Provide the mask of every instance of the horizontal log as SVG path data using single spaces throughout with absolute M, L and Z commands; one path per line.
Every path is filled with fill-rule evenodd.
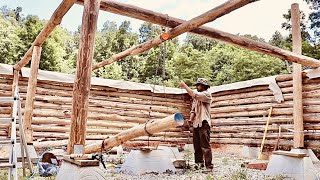
M 269 90 L 268 86 L 254 86 L 256 87 L 251 87 L 239 89 L 225 91 L 215 92 L 217 93 L 212 93 L 213 100 L 216 96 L 217 97 L 228 95 L 233 95 L 243 93 L 255 92 L 260 91 L 265 91 Z
M 262 131 L 261 133 L 255 132 L 244 132 L 240 133 L 212 133 L 210 137 L 215 139 L 216 138 L 238 138 L 253 139 L 257 139 L 261 140 L 263 138 L 264 134 Z M 304 135 L 305 139 L 308 140 L 320 140 L 320 133 L 309 132 L 305 132 Z M 293 140 L 293 132 L 284 132 L 280 134 L 280 141 L 283 140 Z M 276 132 L 274 133 L 267 133 L 266 135 L 266 139 L 278 139 L 278 133 Z
M 292 108 L 293 104 L 292 102 L 288 101 L 284 102 L 280 103 L 282 104 L 276 103 L 272 103 L 254 104 L 246 105 L 230 106 L 213 108 L 211 109 L 211 113 L 215 114 L 233 112 L 242 112 L 246 111 L 263 110 L 267 110 L 271 108 L 269 107 L 278 108 Z
M 93 95 L 111 96 L 116 97 L 125 97 L 137 99 L 145 99 L 154 101 L 171 102 L 178 102 L 189 101 L 189 98 L 185 95 L 187 94 L 171 94 L 153 93 L 149 91 L 130 90 L 118 89 L 101 86 L 94 86 L 100 88 L 93 88 L 90 90 L 90 94 Z M 67 93 L 65 92 L 68 91 L 72 92 L 72 83 L 68 83 L 66 86 L 62 86 L 58 84 L 52 85 L 53 84 L 43 83 L 46 81 L 43 81 L 39 80 L 37 85 L 39 93 L 54 94 L 54 92 L 49 92 L 45 90 L 47 89 L 54 90 L 56 91 L 63 96 L 69 96 L 73 94 Z M 26 92 L 26 87 L 22 87 L 27 85 L 27 78 L 25 82 L 21 81 L 19 83 L 21 87 L 22 91 L 20 92 Z M 48 82 L 51 83 L 52 81 Z M 106 97 L 109 98 L 111 97 Z
M 143 118 L 133 117 L 123 116 L 112 114 L 107 114 L 93 113 L 89 113 L 88 115 L 88 119 L 95 120 L 102 120 L 117 121 L 121 121 L 122 123 L 126 122 L 139 123 L 143 123 L 149 120 L 149 118 Z M 41 110 L 36 109 L 33 113 L 33 117 L 48 117 L 67 118 L 71 119 L 71 115 L 69 111 L 57 111 L 41 109 Z
M 216 126 L 223 126 L 230 125 L 228 126 L 237 125 L 265 125 L 267 120 L 267 118 L 259 117 L 255 117 L 251 118 L 230 118 L 222 119 L 224 118 L 212 119 L 211 121 L 211 125 Z M 272 117 L 269 121 L 269 125 L 274 124 L 289 123 L 293 123 L 293 118 L 291 117 Z
M 230 138 L 215 138 L 211 140 L 211 143 L 220 144 L 232 144 L 245 145 L 256 146 L 260 146 L 261 144 L 262 139 L 258 140 L 259 139 L 248 139 L 234 138 L 228 139 Z M 305 146 L 306 148 L 317 149 L 320 145 L 320 141 L 305 141 Z M 280 139 L 279 144 L 280 146 L 291 147 L 293 146 L 293 141 L 281 140 Z M 266 145 L 275 146 L 277 142 L 277 140 L 266 140 L 264 144 Z
M 273 94 L 274 93 L 270 90 L 264 90 L 262 91 L 258 91 L 250 92 L 240 93 L 228 95 L 213 97 L 212 100 L 213 103 L 219 101 L 228 100 L 237 99 L 250 98 L 262 96 L 272 96 Z
M 248 125 L 244 126 L 214 126 L 211 128 L 211 132 L 216 133 L 223 133 L 221 132 L 229 133 L 249 132 L 263 132 L 265 128 L 265 125 Z M 305 130 L 309 130 L 311 131 L 316 130 L 320 130 L 320 125 L 318 124 L 305 124 L 304 127 Z M 281 126 L 283 131 L 288 131 L 288 129 L 293 130 L 293 124 L 281 124 L 280 126 Z M 268 133 L 269 131 L 273 131 L 277 132 L 279 128 L 279 126 L 279 125 L 274 124 L 268 126 Z
M 151 111 L 166 113 L 171 113 L 181 111 L 181 112 L 185 111 L 187 111 L 182 108 L 178 108 L 159 106 L 152 106 L 137 104 L 133 106 L 130 104 L 123 103 L 109 102 L 98 100 L 90 100 L 89 102 L 89 106 L 109 107 L 116 108 L 139 110 L 144 110 L 148 112 L 150 111 L 150 107 L 151 107 Z M 36 101 L 41 101 L 53 103 L 67 104 L 71 104 L 71 98 L 61 98 L 46 96 L 40 96 L 36 95 L 35 98 Z
M 230 117 L 254 117 L 261 116 L 259 117 L 267 116 L 268 114 L 268 110 L 255 110 L 257 111 L 252 110 L 250 111 L 237 112 L 227 113 L 219 113 L 215 114 L 213 113 L 211 114 L 211 118 L 215 118 Z M 272 113 L 272 115 L 292 115 L 293 113 L 293 109 L 291 108 L 273 108 Z
M 87 110 L 91 113 L 111 114 L 112 114 L 124 116 L 138 117 L 145 118 L 162 118 L 167 116 L 169 114 L 167 113 L 161 113 L 152 111 L 146 112 L 148 111 L 141 111 L 122 109 L 113 109 L 109 108 L 102 106 L 104 107 L 93 106 L 95 107 L 90 106 Z M 59 111 L 62 110 L 67 111 L 71 111 L 71 105 L 54 104 L 50 103 L 45 103 L 37 101 L 34 106 L 36 110 L 37 109 L 57 110 Z

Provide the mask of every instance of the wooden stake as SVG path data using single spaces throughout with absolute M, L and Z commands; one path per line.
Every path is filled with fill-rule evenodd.
M 304 137 L 303 130 L 304 132 L 303 123 L 303 115 L 302 94 L 302 68 L 300 64 L 293 63 L 293 107 L 294 129 L 294 148 L 303 148 L 304 146 Z M 299 55 L 301 55 L 301 46 L 302 48 L 301 42 L 300 17 L 299 5 L 295 3 L 291 5 L 291 12 L 292 30 L 293 48 L 293 52 Z
M 27 94 L 26 98 L 24 116 L 24 125 L 26 136 L 26 142 L 29 143 L 33 143 L 32 130 L 31 126 L 32 122 L 33 110 L 37 84 L 37 80 L 39 64 L 41 55 L 41 50 L 42 50 L 41 46 L 34 46 L 32 55 L 32 59 L 28 84 Z
M 73 153 L 74 144 L 85 144 L 86 128 L 87 120 L 88 106 L 91 78 L 93 54 L 94 53 L 95 35 L 97 26 L 97 22 L 100 4 L 100 0 L 85 0 L 82 21 L 81 37 L 80 42 L 78 55 L 76 75 L 75 76 L 73 90 L 72 108 L 70 136 L 68 146 L 68 154 Z
M 260 149 L 258 159 L 262 160 L 260 159 L 262 159 L 262 154 L 265 141 L 268 129 L 270 119 L 272 112 L 272 107 L 270 107 L 269 113 L 265 128 L 263 138 L 262 140 Z
M 130 55 L 137 55 L 156 46 L 165 41 L 174 38 L 183 33 L 187 32 L 200 26 L 206 23 L 214 20 L 218 18 L 250 3 L 255 2 L 255 0 L 230 0 L 219 6 L 201 15 L 194 18 L 189 21 L 185 22 L 174 28 L 166 32 L 152 40 L 146 42 L 136 46 L 134 46 L 99 63 L 93 66 L 93 70 L 97 69 L 104 66 L 112 63 Z
M 14 69 L 19 70 L 26 65 L 30 61 L 34 47 L 35 46 L 41 46 L 44 42 L 46 39 L 54 29 L 55 27 L 61 23 L 63 17 L 77 0 L 63 0 L 55 11 L 46 25 L 36 38 L 29 49 L 24 56 L 14 67 Z
M 270 55 L 271 56 L 297 63 L 312 67 L 320 67 L 320 61 L 316 60 L 316 59 L 301 55 L 298 55 L 292 52 L 264 43 L 259 42 L 249 39 L 245 38 L 205 26 L 201 26 L 201 27 L 194 29 L 189 32 L 208 37 L 216 39 L 223 42 L 235 45 L 254 51 Z M 174 28 L 179 25 L 187 21 L 180 19 L 160 13 L 149 10 L 135 6 L 109 0 L 102 0 L 100 8 L 101 10 L 117 14 L 134 18 L 144 21 L 149 22 L 163 26 Z M 77 3 L 79 4 L 83 4 L 83 0 L 78 0 Z

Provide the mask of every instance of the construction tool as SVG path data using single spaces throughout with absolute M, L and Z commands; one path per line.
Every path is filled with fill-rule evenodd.
M 261 144 L 260 150 L 259 152 L 258 159 L 261 160 L 263 159 L 262 156 L 263 149 L 266 137 L 266 136 L 268 129 L 269 122 L 271 117 L 272 111 L 272 109 L 274 108 L 270 107 L 269 113 L 266 124 L 263 137 Z

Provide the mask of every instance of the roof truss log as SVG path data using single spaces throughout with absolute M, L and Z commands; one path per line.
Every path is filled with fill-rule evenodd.
M 188 21 L 186 21 L 170 30 L 153 39 L 141 44 L 134 46 L 99 63 L 93 66 L 93 70 L 97 69 L 106 65 L 110 64 L 123 58 L 130 55 L 137 55 L 158 45 L 167 40 L 174 38 L 183 33 L 187 32 L 200 26 L 204 24 L 214 20 L 239 8 L 256 1 L 257 0 L 230 0 L 212 9 L 207 12 L 196 17 Z
M 39 34 L 34 41 L 29 49 L 23 57 L 14 67 L 14 69 L 19 70 L 27 64 L 28 64 L 31 59 L 34 46 L 41 46 L 54 29 L 55 27 L 61 23 L 63 17 L 77 0 L 63 0 L 56 10 L 55 11 L 46 25 Z
M 316 59 L 301 55 L 296 54 L 292 52 L 264 43 L 245 38 L 205 26 L 201 26 L 190 31 L 192 33 L 204 36 L 211 38 L 227 43 L 235 45 L 251 50 L 261 53 L 265 54 L 285 60 L 305 65 L 313 68 L 320 67 L 320 61 Z M 117 2 L 109 0 L 101 0 L 100 10 L 101 10 L 121 15 L 130 17 L 152 23 L 167 27 L 174 28 L 179 25 L 187 21 L 156 12 L 135 6 Z M 125 53 L 123 52 L 118 54 L 116 58 L 121 58 L 125 57 Z M 78 0 L 77 3 L 79 4 L 83 4 L 83 0 Z M 94 70 L 100 67 L 98 66 L 94 66 Z

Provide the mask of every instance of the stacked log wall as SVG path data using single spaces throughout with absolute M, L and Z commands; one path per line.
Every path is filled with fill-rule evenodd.
M 211 112 L 212 122 L 212 128 L 211 141 L 220 144 L 243 144 L 253 146 L 259 146 L 262 140 L 269 109 L 273 107 L 272 113 L 266 138 L 266 144 L 274 147 L 277 142 L 279 131 L 279 125 L 281 129 L 279 141 L 280 146 L 293 147 L 293 98 L 292 75 L 281 75 L 276 77 L 277 84 L 281 89 L 284 99 L 283 103 L 277 103 L 272 91 L 266 86 L 258 86 L 236 90 L 220 92 L 213 94 L 213 100 Z M 311 148 L 318 148 L 320 144 L 320 84 L 319 86 L 320 78 L 312 79 L 307 78 L 303 73 L 303 103 L 305 138 L 305 146 Z
M 92 85 L 90 93 L 89 111 L 88 115 L 87 140 L 105 139 L 124 130 L 140 124 L 153 120 L 161 119 L 179 111 L 187 117 L 189 115 L 190 99 L 187 95 L 179 94 L 169 94 L 153 93 L 149 91 L 136 91 Z M 68 139 L 69 135 L 72 103 L 72 84 L 58 82 L 38 80 L 35 99 L 32 123 L 34 141 L 43 140 L 59 140 Z M 180 128 L 174 128 L 162 133 L 155 134 L 149 137 L 140 137 L 135 140 L 144 141 L 148 140 L 152 141 L 157 140 L 175 142 L 185 141 L 185 137 L 189 136 L 189 132 L 182 132 Z M 11 96 L 11 91 L 12 77 L 3 75 L 0 79 L 0 96 Z M 24 109 L 28 81 L 27 78 L 20 78 L 19 83 L 20 94 L 23 99 L 22 105 Z M 11 109 L 9 103 L 0 103 L 0 117 L 9 117 Z M 7 128 L 9 124 L 0 124 L 0 136 L 6 136 L 8 132 Z
M 279 87 L 280 87 L 284 97 L 284 102 L 277 103 L 272 91 L 266 86 L 257 86 L 240 89 L 219 92 L 212 94 L 213 98 L 212 109 L 211 107 L 212 127 L 211 142 L 219 144 L 243 144 L 253 146 L 259 146 L 261 142 L 269 110 L 272 105 L 273 109 L 266 139 L 266 144 L 273 146 L 277 143 L 279 126 L 281 126 L 281 135 L 279 139 L 279 145 L 289 147 L 293 146 L 293 114 L 292 75 L 280 75 L 275 78 Z M 87 133 L 87 140 L 94 140 L 107 138 L 124 130 L 151 120 L 161 119 L 176 112 L 182 112 L 187 120 L 189 115 L 190 99 L 187 95 L 163 94 L 159 94 L 148 91 L 137 91 L 113 88 L 93 85 L 91 89 Z M 33 116 L 32 126 L 34 133 L 34 140 L 63 140 L 68 139 L 71 107 L 72 89 L 72 84 L 50 81 L 46 81 L 38 80 L 35 105 Z M 305 146 L 312 149 L 320 147 L 320 78 L 308 79 L 304 73 L 303 78 L 303 95 L 304 117 L 305 141 Z M 154 141 L 179 142 L 183 143 L 192 142 L 192 135 L 187 131 L 183 131 L 179 128 L 175 128 L 163 133 L 159 133 L 149 137 L 140 137 L 135 139 L 135 141 Z M 11 92 L 12 76 L 1 75 L 0 82 L 0 96 L 10 96 Z M 6 104 L 0 103 L 0 117 L 9 117 L 10 113 L 10 104 Z M 27 87 L 27 78 L 20 78 L 19 84 L 21 96 L 25 99 Z M 7 136 L 7 125 L 1 123 L 0 128 L 0 136 Z

